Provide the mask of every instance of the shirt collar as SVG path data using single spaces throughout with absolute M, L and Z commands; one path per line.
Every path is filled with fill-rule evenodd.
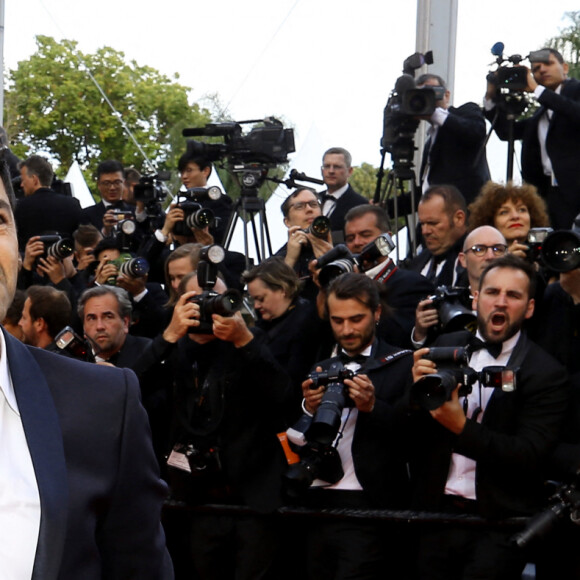
M 349 186 L 348 182 L 347 184 L 344 185 L 344 186 L 337 190 L 328 195 L 330 195 L 336 199 L 339 199 L 347 190 Z
M 0 388 L 3 392 L 9 406 L 19 415 L 19 411 L 15 393 L 9 369 L 6 353 L 6 344 L 4 334 L 1 330 L 0 333 Z
M 509 339 L 503 342 L 502 347 L 502 351 L 500 355 L 501 356 L 508 354 L 512 355 L 511 354 L 521 335 L 521 331 L 519 331 Z M 476 333 L 476 337 L 483 341 L 485 341 L 478 328 Z

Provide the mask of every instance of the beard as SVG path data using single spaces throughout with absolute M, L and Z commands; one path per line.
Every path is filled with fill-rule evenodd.
M 503 312 L 492 312 L 486 320 L 478 313 L 477 315 L 478 329 L 485 341 L 492 343 L 502 343 L 511 338 L 521 330 L 523 323 L 523 319 L 511 321 L 507 313 Z M 491 329 L 492 321 L 498 316 L 503 316 L 505 321 L 503 325 L 503 329 L 499 332 L 492 332 Z

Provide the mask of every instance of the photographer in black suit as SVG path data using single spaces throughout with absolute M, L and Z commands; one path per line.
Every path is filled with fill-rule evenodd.
M 397 411 L 397 402 L 402 398 L 412 363 L 411 352 L 391 346 L 376 337 L 375 329 L 381 315 L 378 283 L 363 274 L 349 273 L 334 279 L 328 290 L 327 305 L 331 326 L 338 345 L 338 355 L 314 365 L 317 371 L 327 371 L 338 361 L 357 375 L 343 380 L 350 402 L 340 409 L 340 418 L 326 448 L 331 450 L 342 470 L 331 482 L 321 468 L 309 489 L 298 485 L 299 503 L 316 509 L 329 508 L 370 509 L 379 507 L 404 508 L 408 492 L 407 472 L 401 445 L 394 444 L 401 418 Z M 380 533 L 374 523 L 318 519 L 309 522 L 306 538 L 308 577 L 317 579 L 348 578 L 368 579 L 377 578 L 381 572 L 385 550 Z M 321 418 L 316 411 L 326 406 L 326 386 L 313 387 L 313 381 L 310 377 L 302 385 L 304 399 L 303 408 L 307 415 L 313 415 L 312 426 Z M 307 461 L 320 439 L 310 429 L 306 434 L 306 442 L 299 454 Z M 389 553 L 391 572 L 400 547 L 391 543 L 393 548 Z
M 423 153 L 420 171 L 420 182 L 424 192 L 432 185 L 451 184 L 458 188 L 468 204 L 478 195 L 480 189 L 490 178 L 484 145 L 486 136 L 485 118 L 482 110 L 477 104 L 469 102 L 457 108 L 450 105 L 450 93 L 443 79 L 438 75 L 426 73 L 418 77 L 416 83 L 419 88 L 430 87 L 439 87 L 443 92 L 442 98 L 436 101 L 436 108 L 432 115 L 425 120 L 429 122 L 428 136 Z
M 477 372 L 492 365 L 517 369 L 515 389 L 488 388 L 475 381 L 470 393 L 459 395 L 458 385 L 447 400 L 436 409 L 416 411 L 417 424 L 410 431 L 413 447 L 411 476 L 414 487 L 414 507 L 424 510 L 447 511 L 457 514 L 476 514 L 492 520 L 533 514 L 540 509 L 544 500 L 543 476 L 546 460 L 557 442 L 568 400 L 568 384 L 566 371 L 557 361 L 528 339 L 522 329 L 523 322 L 532 316 L 534 310 L 535 272 L 531 264 L 509 254 L 492 262 L 481 275 L 479 287 L 474 296 L 474 304 L 478 317 L 477 342 L 465 331 L 443 335 L 435 342 L 435 346 L 471 346 L 470 367 Z M 526 560 L 523 552 L 508 542 L 512 532 L 489 529 L 450 526 L 425 532 L 420 537 L 418 558 L 421 579 L 479 578 L 484 579 L 519 579 Z M 430 349 L 421 349 L 415 352 L 414 381 L 437 372 L 436 363 L 423 357 Z
M 568 65 L 557 50 L 550 48 L 530 54 L 531 70 L 528 70 L 526 91 L 534 95 L 541 107 L 530 117 L 514 123 L 514 138 L 522 141 L 521 165 L 523 180 L 537 187 L 540 194 L 546 199 L 552 226 L 556 229 L 568 229 L 580 211 L 580 167 L 578 163 L 580 156 L 580 142 L 578 135 L 580 124 L 580 81 L 568 78 Z M 488 119 L 495 121 L 495 131 L 501 140 L 508 140 L 509 122 L 505 108 L 496 104 L 497 86 L 488 81 L 485 105 Z

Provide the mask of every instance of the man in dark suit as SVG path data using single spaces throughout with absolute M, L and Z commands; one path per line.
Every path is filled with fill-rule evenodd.
M 41 234 L 58 232 L 63 236 L 71 239 L 74 232 L 78 227 L 81 214 L 81 208 L 77 199 L 56 192 L 50 189 L 53 179 L 53 171 L 49 162 L 41 156 L 33 155 L 20 163 L 21 181 L 25 196 L 18 201 L 15 212 L 15 218 L 18 230 L 19 249 L 23 251 L 30 237 Z
M 406 268 L 421 273 L 436 286 L 444 285 L 451 286 L 456 284 L 464 269 L 458 261 L 458 255 L 462 248 L 466 232 L 466 216 L 467 210 L 465 200 L 457 188 L 451 185 L 440 185 L 430 187 L 420 198 L 418 209 L 418 217 L 423 238 L 424 248 L 420 253 L 405 264 Z
M 124 189 L 124 170 L 123 166 L 120 162 L 113 160 L 108 160 L 100 163 L 97 168 L 97 186 L 101 197 L 101 201 L 94 205 L 84 208 L 81 214 L 80 223 L 85 224 L 92 224 L 105 236 L 111 236 L 118 219 L 111 210 L 121 210 L 129 214 L 134 212 L 133 208 L 128 204 L 122 201 L 122 197 Z
M 159 521 L 166 487 L 160 480 L 151 444 L 146 415 L 139 401 L 138 387 L 133 373 L 83 363 L 26 346 L 2 332 L 0 366 L 1 379 L 0 397 L 3 419 L 1 429 L 3 479 L 7 482 L 0 511 L 0 524 L 3 552 L 2 573 L 9 577 L 30 577 L 34 580 L 128 578 L 171 579 L 173 574 L 164 546 L 164 537 Z M 18 265 L 18 245 L 12 208 L 14 201 L 6 171 L 3 165 L 0 198 L 3 225 L 0 229 L 0 314 L 3 318 L 14 294 Z
M 407 474 L 401 446 L 393 444 L 398 432 L 400 417 L 396 410 L 398 401 L 402 398 L 412 363 L 411 352 L 394 347 L 376 338 L 375 329 L 381 314 L 378 284 L 363 274 L 349 273 L 334 279 L 328 290 L 327 307 L 334 336 L 339 346 L 337 356 L 316 364 L 317 370 L 328 370 L 332 364 L 340 362 L 357 374 L 351 379 L 342 381 L 352 403 L 337 410 L 337 423 L 333 433 L 315 430 L 319 420 L 318 410 L 328 406 L 324 385 L 314 389 L 310 378 L 302 384 L 304 398 L 303 409 L 313 417 L 300 455 L 307 458 L 314 445 L 324 445 L 338 455 L 343 474 L 326 481 L 322 468 L 318 474 L 312 471 L 312 484 L 299 500 L 302 504 L 316 509 L 327 508 L 371 509 L 379 507 L 403 508 L 408 490 Z M 308 577 L 324 579 L 354 577 L 362 579 L 379 577 L 386 550 L 375 524 L 334 521 L 317 519 L 310 522 L 306 535 Z M 400 546 L 391 543 L 389 567 L 394 577 L 400 577 L 393 569 Z
M 532 316 L 534 308 L 535 273 L 532 265 L 514 256 L 505 256 L 492 262 L 481 275 L 479 289 L 473 297 L 478 317 L 477 341 L 473 342 L 468 331 L 443 335 L 435 342 L 436 346 L 471 346 L 470 367 L 477 371 L 490 366 L 506 366 L 516 370 L 515 390 L 488 389 L 476 381 L 470 394 L 459 396 L 458 387 L 438 408 L 431 404 L 418 412 L 416 425 L 410 431 L 414 444 L 411 475 L 414 486 L 415 508 L 476 514 L 489 519 L 532 515 L 541 508 L 544 499 L 543 472 L 546 460 L 557 441 L 568 400 L 567 373 L 558 362 L 527 338 L 522 329 L 523 322 Z M 470 530 L 449 526 L 443 529 L 423 533 L 419 543 L 419 563 L 421 578 L 451 578 L 520 579 L 526 556 L 508 541 L 512 532 L 477 528 Z M 422 358 L 429 350 L 421 349 L 415 352 L 414 381 L 436 372 L 435 362 Z M 413 388 L 421 390 L 420 383 Z
M 321 194 L 322 214 L 330 218 L 332 236 L 335 244 L 343 241 L 344 218 L 348 210 L 358 205 L 367 204 L 368 200 L 358 193 L 348 184 L 348 180 L 353 171 L 351 154 L 345 148 L 335 147 L 327 150 L 323 157 L 322 176 L 328 190 Z
M 523 179 L 537 187 L 540 194 L 546 199 L 552 227 L 559 229 L 568 229 L 580 211 L 580 168 L 577 161 L 580 157 L 580 141 L 578 137 L 580 122 L 580 81 L 567 78 L 568 65 L 558 51 L 550 48 L 538 51 L 535 57 L 531 55 L 531 71 L 528 70 L 526 91 L 534 94 L 540 106 L 533 116 L 514 123 L 514 138 L 522 141 L 521 165 Z M 497 87 L 489 82 L 486 97 L 487 117 L 495 122 L 495 131 L 500 139 L 508 140 L 509 121 L 504 107 L 493 102 L 497 97 Z
M 428 73 L 420 76 L 417 80 L 417 87 L 439 87 L 443 92 L 443 97 L 436 102 L 436 109 L 427 120 L 430 125 L 420 168 L 420 182 L 424 192 L 432 185 L 451 184 L 458 188 L 468 204 L 477 196 L 482 185 L 491 179 L 485 152 L 486 125 L 483 111 L 477 104 L 470 102 L 457 108 L 449 106 L 450 92 L 440 76 Z
M 415 319 L 415 311 L 419 302 L 434 292 L 434 286 L 425 277 L 416 272 L 398 268 L 389 256 L 382 256 L 377 261 L 376 265 L 371 264 L 365 274 L 384 285 L 386 293 L 385 299 L 392 310 L 390 315 L 381 320 L 378 329 L 378 335 L 390 344 L 405 348 L 412 348 L 411 334 Z M 363 205 L 350 209 L 345 218 L 345 242 L 350 251 L 354 254 L 359 254 L 366 245 L 372 242 L 380 235 L 389 231 L 388 219 L 385 210 L 379 206 L 369 205 Z

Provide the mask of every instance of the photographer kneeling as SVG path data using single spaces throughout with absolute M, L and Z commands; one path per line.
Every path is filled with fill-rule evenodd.
M 302 384 L 305 414 L 288 436 L 294 443 L 301 444 L 300 453 L 301 461 L 291 466 L 286 475 L 287 488 L 290 495 L 296 496 L 299 504 L 317 509 L 324 508 L 372 509 L 380 507 L 405 508 L 408 486 L 403 445 L 396 443 L 403 415 L 397 411 L 397 403 L 403 395 L 412 364 L 411 351 L 398 349 L 376 338 L 375 330 L 381 314 L 378 284 L 363 274 L 347 273 L 336 278 L 328 288 L 327 305 L 332 329 L 338 345 L 337 355 L 316 365 L 316 371 Z M 310 520 L 306 535 L 308 578 L 343 578 L 357 570 L 357 578 L 376 578 L 383 570 L 385 551 L 380 532 L 375 523 L 334 520 L 318 518 Z M 401 546 L 392 538 L 388 538 L 390 547 L 388 569 L 393 572 Z M 304 436 L 297 433 L 299 425 L 304 429 Z

